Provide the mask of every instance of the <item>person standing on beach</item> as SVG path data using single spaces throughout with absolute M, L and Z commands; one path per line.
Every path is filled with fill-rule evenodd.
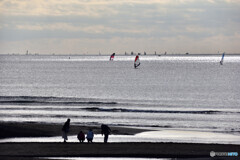
M 101 130 L 102 136 L 104 133 L 104 143 L 107 143 L 109 134 L 110 134 L 111 130 L 107 125 L 102 124 L 101 126 Z
M 67 134 L 69 132 L 70 124 L 70 119 L 67 119 L 67 120 L 62 128 L 62 134 L 63 132 L 62 138 L 64 139 L 64 143 L 66 143 L 67 139 L 68 141 Z
M 88 141 L 88 143 L 92 143 L 94 135 L 93 131 L 91 130 L 93 129 L 89 129 L 88 134 L 87 132 L 87 137 L 86 137 Z

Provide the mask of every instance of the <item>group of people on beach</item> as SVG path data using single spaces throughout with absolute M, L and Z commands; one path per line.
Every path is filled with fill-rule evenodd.
M 88 143 L 92 143 L 94 135 L 93 131 L 91 130 L 93 129 L 89 129 L 88 134 L 87 132 L 86 138 L 88 142 Z M 82 132 L 84 131 L 80 131 L 77 136 L 78 139 L 80 143 L 83 143 L 85 140 L 85 134 Z
M 68 139 L 67 135 L 69 131 L 70 127 L 70 119 L 67 119 L 67 120 L 64 124 L 62 128 L 62 138 L 64 139 L 64 143 L 66 143 Z M 108 141 L 108 137 L 111 132 L 111 130 L 107 125 L 103 124 L 101 126 L 101 134 L 104 135 L 104 143 L 107 143 Z M 92 143 L 93 142 L 94 134 L 92 130 L 93 129 L 89 129 L 88 134 L 87 132 L 86 138 L 88 142 L 88 143 Z M 83 131 L 80 131 L 77 136 L 78 139 L 80 143 L 83 143 L 85 140 L 85 133 L 84 135 Z

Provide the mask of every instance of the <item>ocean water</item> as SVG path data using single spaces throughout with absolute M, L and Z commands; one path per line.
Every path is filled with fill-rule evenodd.
M 103 123 L 116 126 L 122 126 L 139 127 L 160 129 L 165 128 L 191 129 L 205 131 L 221 132 L 240 135 L 240 55 L 225 55 L 224 65 L 220 65 L 221 55 L 188 55 L 178 56 L 174 55 L 166 56 L 140 56 L 141 65 L 138 69 L 134 69 L 133 63 L 135 56 L 115 56 L 115 61 L 109 61 L 109 56 L 70 56 L 47 56 L 40 56 L 0 55 L 0 121 L 23 122 L 64 123 L 67 118 L 71 118 L 71 124 L 99 125 Z

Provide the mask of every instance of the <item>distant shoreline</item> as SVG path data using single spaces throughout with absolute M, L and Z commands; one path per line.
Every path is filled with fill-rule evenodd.
M 110 56 L 111 54 L 112 53 L 99 55 L 97 54 L 87 54 L 89 55 L 85 54 L 31 54 L 25 55 L 27 54 L 14 53 L 10 53 L 8 54 L 0 54 L 0 56 L 68 56 L 69 57 L 74 56 L 72 57 L 77 56 Z M 223 54 L 221 53 L 214 53 L 208 54 L 210 53 L 204 53 L 200 54 L 196 53 L 197 54 L 191 53 L 188 54 L 184 53 L 170 53 L 165 55 L 164 53 L 157 53 L 159 54 L 154 55 L 156 54 L 148 54 L 146 55 L 142 54 L 139 56 L 165 56 L 163 57 L 168 56 L 218 56 Z M 240 53 L 227 53 L 224 55 L 231 56 L 240 56 Z M 130 54 L 125 55 L 123 54 L 118 54 L 114 55 L 117 57 L 118 56 L 136 56 L 136 53 L 132 55 Z

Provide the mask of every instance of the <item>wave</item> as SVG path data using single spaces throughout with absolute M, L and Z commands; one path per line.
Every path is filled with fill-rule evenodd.
M 9 107 L 1 108 L 0 110 L 67 110 L 83 110 L 91 112 L 121 112 L 144 113 L 155 113 L 178 114 L 232 114 L 232 113 L 236 114 L 240 114 L 240 112 L 227 111 L 215 110 L 172 110 L 164 109 L 166 110 L 144 109 L 130 109 L 131 105 L 137 105 L 134 103 L 129 102 L 125 103 L 121 103 L 99 99 L 89 98 L 85 98 L 63 97 L 52 97 L 32 96 L 0 96 L 0 105 L 6 104 L 9 105 L 21 105 L 26 107 Z M 56 106 L 73 106 L 75 107 L 68 108 L 50 107 L 47 105 Z M 49 107 L 45 107 L 37 108 L 33 107 L 29 108 L 28 105 L 37 106 L 47 106 Z M 121 106 L 126 106 L 126 108 L 119 108 Z M 104 108 L 102 107 L 100 106 L 104 106 Z M 118 108 L 114 108 L 114 107 L 118 107 Z M 147 104 L 143 105 L 146 106 Z
M 145 113 L 167 113 L 184 114 L 210 114 L 227 113 L 233 113 L 233 112 L 229 112 L 213 110 L 207 110 L 191 111 L 193 110 L 189 111 L 185 111 L 187 110 L 182 111 L 176 110 L 147 110 L 135 109 L 131 109 L 115 108 L 102 108 L 96 107 L 92 107 L 90 108 L 83 108 L 81 109 L 93 112 L 128 112 Z M 240 112 L 234 112 L 235 113 L 240 113 Z
M 0 117 L 3 118 L 7 118 L 5 117 L 10 118 L 70 118 L 68 117 L 76 119 L 80 118 L 83 119 L 97 119 L 108 118 L 112 118 L 109 116 L 84 116 L 80 115 L 82 116 L 67 114 L 69 115 L 57 114 L 53 114 L 55 115 L 49 114 L 1 114 L 0 112 Z
M 130 112 L 135 113 L 133 112 L 140 113 L 164 113 L 183 114 L 234 114 L 240 114 L 240 112 L 223 111 L 211 110 L 192 111 L 167 110 L 144 110 L 132 109 L 114 108 L 107 108 L 109 109 L 104 108 L 92 107 L 84 108 L 80 107 L 62 108 L 57 107 L 55 108 L 50 107 L 36 108 L 20 107 L 13 107 L 9 108 L 1 107 L 0 110 L 21 110 L 26 110 L 45 111 L 67 111 L 65 110 L 72 111 L 78 111 L 83 110 L 91 112 Z
M 117 102 L 99 101 L 97 101 L 97 99 L 78 98 L 60 97 L 51 97 L 25 96 L 0 96 L 0 104 L 14 104 L 37 105 L 85 105 L 116 105 L 117 103 Z

